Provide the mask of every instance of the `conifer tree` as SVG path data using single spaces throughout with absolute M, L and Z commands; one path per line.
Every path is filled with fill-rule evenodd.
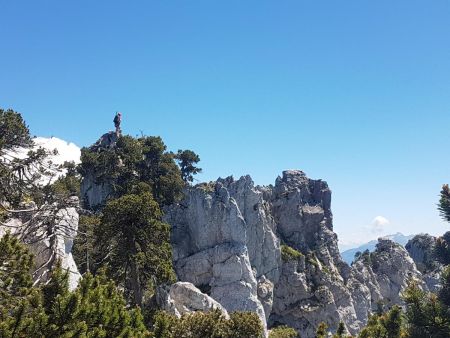
M 16 238 L 7 232 L 0 240 L 0 337 L 21 337 L 34 336 L 39 333 L 46 324 L 46 317 L 42 307 L 40 294 L 37 289 L 32 288 L 31 269 L 33 262 L 33 257 L 27 248 Z
M 146 337 L 148 333 L 143 322 L 143 318 L 138 308 L 128 310 L 122 294 L 117 289 L 114 283 L 101 272 L 95 278 L 90 274 L 85 274 L 78 287 L 74 292 L 69 292 L 67 274 L 59 268 L 54 271 L 51 282 L 43 288 L 44 300 L 48 318 L 48 322 L 45 333 L 45 337 Z
M 200 173 L 202 169 L 195 165 L 200 161 L 200 157 L 197 154 L 190 150 L 179 150 L 175 157 L 179 164 L 181 172 L 182 178 L 185 182 L 193 182 L 193 175 Z
M 440 196 L 438 207 L 441 216 L 445 221 L 450 222 L 450 189 L 448 184 L 444 184 L 441 191 Z
M 32 149 L 33 143 L 28 127 L 20 114 L 12 110 L 4 110 L 0 109 L 0 208 L 7 211 L 12 212 L 15 207 L 27 197 L 31 197 L 34 199 L 37 195 L 40 200 L 44 201 L 42 189 L 37 183 L 43 175 L 54 176 L 58 168 L 47 161 L 48 156 L 50 152 L 38 147 L 37 151 Z M 16 152 L 19 147 L 22 151 L 28 151 L 27 156 L 18 156 Z
M 99 251 L 97 255 L 97 261 L 105 265 L 110 276 L 125 289 L 125 295 L 134 305 L 141 305 L 146 291 L 152 293 L 152 286 L 175 281 L 175 276 L 172 265 L 172 255 L 170 241 L 170 228 L 168 224 L 161 221 L 162 214 L 156 202 L 149 191 L 145 189 L 145 185 L 141 185 L 135 194 L 129 194 L 108 202 L 104 210 L 100 225 L 95 228 L 95 236 L 99 245 Z
M 328 325 L 324 322 L 320 322 L 318 327 L 316 331 L 316 338 L 326 338 L 327 336 Z

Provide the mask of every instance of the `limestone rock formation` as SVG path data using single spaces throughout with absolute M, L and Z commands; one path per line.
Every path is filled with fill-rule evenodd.
M 165 221 L 172 225 L 172 234 L 175 269 L 180 280 L 190 282 L 206 292 L 229 311 L 255 311 L 266 324 L 266 318 L 263 305 L 258 297 L 257 282 L 257 274 L 252 266 L 247 244 L 248 238 L 248 226 L 240 210 L 237 202 L 231 195 L 227 188 L 228 184 L 234 186 L 234 182 L 230 179 L 226 182 L 218 181 L 213 187 L 205 186 L 189 188 L 185 195 L 185 199 L 178 205 L 173 206 L 166 210 Z M 263 270 L 275 276 L 278 262 L 266 261 L 260 258 L 252 257 L 260 266 L 264 266 Z M 261 230 L 259 245 L 264 245 L 263 241 L 267 238 L 271 238 L 274 242 L 268 245 L 280 249 L 275 235 L 270 236 Z M 254 207 L 253 213 L 259 213 L 261 209 Z M 263 254 L 260 250 L 253 250 L 259 254 Z M 267 224 L 266 231 L 271 232 Z
M 99 181 L 94 168 L 90 168 L 84 175 L 81 183 L 80 192 L 84 205 L 88 209 L 95 208 L 103 204 L 111 194 L 113 191 L 112 185 L 110 181 L 106 180 Z M 118 140 L 118 135 L 114 132 L 110 131 L 100 137 L 100 138 L 96 143 L 89 147 L 90 151 L 99 152 L 113 148 L 114 148 Z
M 227 311 L 216 301 L 214 299 L 203 293 L 191 283 L 183 282 L 178 282 L 168 287 L 159 287 L 157 290 L 156 300 L 159 307 L 164 310 L 179 317 L 180 317 L 184 314 L 196 311 L 201 311 L 206 312 L 217 309 L 221 311 L 227 318 L 229 317 Z
M 423 274 L 423 279 L 430 291 L 435 292 L 439 290 L 441 284 L 440 279 L 443 266 L 435 258 L 433 252 L 436 241 L 436 237 L 426 234 L 419 234 L 406 243 L 406 249 L 418 268 Z
M 165 219 L 172 227 L 172 240 L 174 255 L 174 264 L 179 280 L 191 283 L 222 305 L 228 311 L 255 311 L 269 327 L 280 324 L 285 324 L 298 330 L 302 337 L 314 337 L 319 322 L 325 321 L 333 332 L 341 320 L 351 334 L 355 334 L 366 324 L 369 315 L 377 306 L 377 302 L 392 304 L 400 301 L 399 294 L 404 288 L 410 278 L 423 278 L 404 248 L 389 241 L 381 239 L 369 265 L 361 256 L 351 267 L 343 261 L 338 250 L 337 235 L 332 231 L 331 192 L 325 181 L 308 179 L 302 171 L 288 170 L 278 177 L 274 186 L 256 186 L 248 175 L 235 180 L 231 177 L 186 188 L 184 201 L 165 209 Z M 298 252 L 297 257 L 281 259 L 280 242 Z
M 436 262 L 433 256 L 433 251 L 436 241 L 436 237 L 426 234 L 420 234 L 415 236 L 410 240 L 408 242 L 405 247 L 408 252 L 410 256 L 414 261 L 420 271 L 425 272 L 433 269 L 437 267 Z
M 33 275 L 35 282 L 44 282 L 48 279 L 50 271 L 58 260 L 61 262 L 61 267 L 69 272 L 69 287 L 71 290 L 75 289 L 81 277 L 71 253 L 74 239 L 77 233 L 79 217 L 77 210 L 79 202 L 77 197 L 71 197 L 61 205 L 54 204 L 50 205 L 45 205 L 38 209 L 34 203 L 30 203 L 22 205 L 23 211 L 7 221 L 5 226 L 0 226 L 0 238 L 7 230 L 22 239 L 24 243 L 28 245 L 34 255 L 35 271 Z
M 382 305 L 389 307 L 395 304 L 402 304 L 401 294 L 407 286 L 410 280 L 422 281 L 422 274 L 418 271 L 414 262 L 403 246 L 388 239 L 380 238 L 374 253 L 365 253 L 358 257 L 352 266 L 354 271 L 354 275 L 359 281 L 368 286 L 371 292 L 371 306 L 372 310 L 376 310 L 377 306 Z M 422 285 L 426 290 L 426 285 Z
M 274 298 L 274 305 L 269 324 L 285 324 L 295 328 L 304 336 L 313 337 L 316 328 L 321 321 L 326 322 L 333 331 L 341 320 L 350 333 L 355 333 L 367 319 L 367 311 L 359 318 L 351 293 L 346 285 L 350 269 L 347 264 L 342 261 L 338 250 L 336 234 L 332 231 L 331 192 L 326 183 L 320 180 L 309 180 L 302 171 L 283 171 L 283 176 L 278 178 L 272 192 L 270 201 L 278 233 L 284 243 L 299 251 L 302 255 L 299 260 L 284 262 L 282 266 L 282 276 L 279 282 L 275 285 Z

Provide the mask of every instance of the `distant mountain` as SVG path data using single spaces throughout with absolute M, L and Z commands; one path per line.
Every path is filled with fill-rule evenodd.
M 64 140 L 54 137 L 47 138 L 43 137 L 33 137 L 34 146 L 30 149 L 35 149 L 42 148 L 51 153 L 46 159 L 46 163 L 51 163 L 54 165 L 61 165 L 65 162 L 75 162 L 75 164 L 80 163 L 81 149 L 73 143 L 64 141 Z M 26 158 L 30 148 L 17 148 L 10 152 L 10 155 L 6 154 L 4 159 L 9 160 L 13 157 L 20 158 Z M 51 177 L 42 177 L 39 181 L 39 183 L 44 184 L 48 183 Z M 65 174 L 65 169 L 61 171 L 55 171 L 56 177 Z M 55 149 L 57 151 L 53 153 Z
M 373 240 L 358 247 L 346 250 L 341 253 L 342 259 L 350 265 L 354 259 L 355 254 L 358 252 L 362 252 L 366 250 L 374 251 L 378 240 Z M 401 233 L 391 234 L 393 235 L 382 236 L 382 238 L 387 238 L 403 246 L 405 246 L 408 241 L 414 237 L 414 235 L 408 235 L 406 236 Z

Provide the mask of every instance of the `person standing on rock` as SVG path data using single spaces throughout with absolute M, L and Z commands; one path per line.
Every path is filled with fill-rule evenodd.
M 116 129 L 116 133 L 118 137 L 121 133 L 121 127 L 120 129 L 121 121 L 121 113 L 119 112 L 117 112 L 113 121 Z

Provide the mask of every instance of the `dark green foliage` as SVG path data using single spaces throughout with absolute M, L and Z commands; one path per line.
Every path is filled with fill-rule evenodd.
M 229 321 L 224 317 L 218 309 L 207 313 L 201 312 L 197 312 L 183 316 L 179 319 L 172 315 L 162 312 L 158 312 L 155 317 L 152 337 L 157 338 L 250 338 L 260 338 L 264 337 L 264 330 L 259 318 L 255 313 L 241 312 L 231 313 Z
M 253 312 L 234 312 L 230 314 L 230 319 L 226 322 L 228 337 L 239 338 L 260 338 L 264 337 L 263 332 L 263 327 L 261 321 L 257 315 Z
M 382 322 L 384 326 L 386 329 L 387 334 L 387 338 L 400 338 L 402 330 L 401 331 L 402 323 L 402 311 L 400 307 L 395 305 L 392 308 L 383 318 L 382 316 Z
M 197 154 L 190 150 L 179 150 L 175 157 L 180 167 L 181 171 L 182 179 L 186 182 L 193 182 L 193 175 L 200 173 L 202 169 L 195 166 L 200 160 L 200 158 Z
M 283 244 L 281 246 L 281 250 L 282 260 L 286 262 L 293 260 L 298 260 L 299 258 L 304 256 L 302 253 L 287 245 Z
M 81 215 L 79 219 L 78 230 L 77 237 L 75 238 L 72 250 L 72 254 L 79 270 L 81 274 L 83 274 L 92 270 L 96 270 L 97 266 L 92 267 L 93 261 L 95 254 L 95 250 L 96 246 L 95 244 L 94 229 L 100 225 L 101 220 L 99 216 L 93 215 Z
M 29 147 L 32 143 L 28 127 L 20 114 L 10 109 L 6 110 L 0 109 L 0 154 L 3 154 L 3 150 L 10 150 L 16 147 Z
M 433 250 L 433 253 L 436 259 L 441 263 L 445 265 L 446 265 L 450 264 L 450 231 L 446 233 L 442 236 L 437 238 L 435 246 Z
M 44 302 L 48 320 L 45 337 L 72 337 L 76 336 L 89 337 L 146 337 L 148 333 L 143 323 L 143 319 L 138 308 L 132 309 L 127 309 L 123 296 L 117 289 L 112 281 L 107 279 L 102 272 L 95 277 L 89 274 L 85 275 L 74 292 L 69 292 L 67 284 L 67 274 L 60 269 L 56 269 L 49 284 L 43 287 Z
M 160 137 L 144 137 L 137 139 L 130 136 L 124 136 L 119 138 L 115 147 L 110 149 L 104 149 L 100 151 L 95 151 L 85 148 L 82 149 L 80 171 L 81 175 L 85 177 L 93 174 L 97 183 L 107 183 L 112 185 L 114 193 L 112 197 L 119 197 L 131 193 L 139 183 L 145 183 L 149 186 L 154 198 L 161 206 L 171 204 L 181 198 L 184 185 L 181 175 L 181 171 L 175 162 L 174 154 L 166 151 L 166 147 Z
M 122 295 L 117 289 L 112 281 L 108 280 L 102 273 L 95 277 L 89 274 L 85 275 L 79 286 L 73 293 L 68 290 L 68 273 L 63 271 L 59 265 L 53 270 L 50 282 L 40 288 L 32 287 L 30 269 L 32 265 L 32 258 L 26 247 L 20 244 L 18 240 L 7 233 L 0 241 L 0 306 L 0 337 L 144 337 L 148 335 L 139 309 L 128 309 Z
M 369 319 L 367 324 L 365 328 L 363 328 L 358 337 L 361 338 L 385 338 L 386 336 L 386 329 L 382 324 L 380 321 L 381 316 L 377 315 L 372 315 Z
M 448 309 L 439 299 L 435 294 L 428 293 L 420 289 L 416 283 L 412 283 L 406 290 L 404 293 L 404 299 L 407 306 L 406 316 L 408 337 L 414 338 L 425 337 L 434 337 L 439 338 L 450 337 L 450 318 L 448 314 Z
M 269 338 L 300 338 L 300 336 L 295 329 L 291 328 L 287 326 L 279 326 L 272 329 L 271 330 L 269 334 Z
M 345 326 L 343 322 L 339 322 L 339 324 L 336 333 L 333 337 L 334 338 L 344 338 L 345 336 L 346 330 Z
M 442 271 L 441 278 L 441 284 L 442 286 L 438 293 L 439 300 L 447 307 L 450 308 L 450 266 L 448 266 Z
M 326 323 L 322 322 L 321 322 L 318 327 L 316 331 L 316 338 L 326 338 L 328 334 L 328 325 Z
M 174 331 L 179 321 L 179 320 L 176 316 L 168 314 L 167 312 L 162 311 L 158 311 L 155 315 L 153 319 L 154 323 L 153 328 L 151 335 L 152 338 L 169 338 L 173 337 Z
M 76 170 L 76 166 L 74 162 L 65 162 L 62 167 L 64 169 L 67 171 L 65 175 L 58 178 L 51 186 L 54 194 L 62 196 L 62 197 L 79 196 L 80 192 L 80 188 L 81 178 Z
M 20 243 L 18 239 L 13 236 L 9 233 L 6 233 L 0 240 L 0 302 L 2 303 L 7 301 L 9 302 L 19 298 L 23 295 L 32 284 L 30 273 L 33 260 L 33 256 L 25 246 Z
M 172 265 L 172 255 L 170 242 L 170 230 L 169 225 L 161 221 L 161 211 L 148 190 L 135 194 L 129 194 L 108 202 L 103 211 L 101 222 L 94 230 L 94 235 L 99 248 L 97 261 L 105 265 L 110 276 L 125 289 L 126 296 L 135 304 L 141 305 L 145 291 L 151 292 L 154 285 L 174 281 L 175 277 Z
M 450 222 L 450 189 L 448 184 L 444 184 L 440 193 L 440 198 L 438 206 L 438 209 L 440 212 L 441 217 L 448 222 Z
M 32 336 L 41 331 L 41 329 L 46 323 L 45 315 L 41 303 L 41 298 L 38 290 L 32 288 L 32 281 L 30 272 L 33 262 L 32 256 L 26 247 L 18 241 L 18 239 L 7 233 L 0 240 L 0 337 L 27 337 Z
M 369 319 L 367 326 L 362 330 L 359 336 L 361 338 L 399 338 L 403 337 L 402 332 L 403 334 L 402 327 L 403 323 L 402 312 L 401 308 L 397 306 L 393 306 L 391 310 L 384 314 L 379 315 L 379 314 L 372 315 Z
M 20 114 L 11 110 L 0 110 L 0 202 L 8 202 L 12 207 L 16 207 L 25 198 L 38 194 L 38 189 L 35 183 L 39 178 L 48 168 L 44 168 L 43 161 L 48 153 L 42 149 L 31 151 L 31 147 L 33 143 L 29 133 L 29 130 Z M 20 158 L 16 156 L 15 149 L 19 147 L 30 149 L 26 158 Z
M 174 160 L 173 154 L 166 152 L 166 147 L 161 138 L 159 137 L 145 137 L 138 140 L 142 145 L 143 160 L 137 164 L 140 174 L 140 181 L 146 182 L 151 186 L 154 198 L 161 205 L 168 205 L 173 203 L 181 197 L 184 185 L 180 171 Z
M 63 201 L 69 197 L 74 196 L 80 196 L 80 190 L 81 178 L 76 169 L 76 166 L 74 162 L 65 162 L 60 169 L 66 169 L 66 174 L 57 178 L 52 184 L 42 187 L 42 195 L 32 196 L 33 200 L 39 204 L 43 204 L 44 202 L 51 203 L 59 201 Z

